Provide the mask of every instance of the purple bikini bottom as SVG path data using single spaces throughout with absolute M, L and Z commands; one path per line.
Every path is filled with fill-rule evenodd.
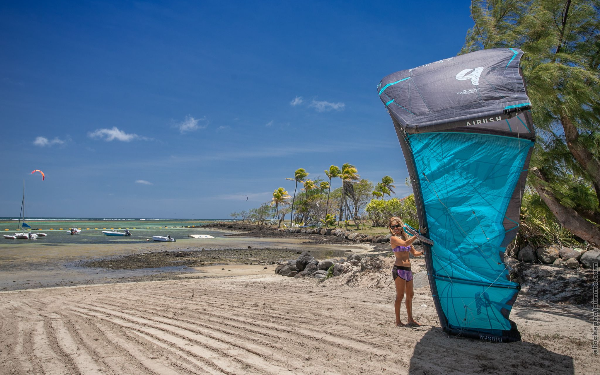
M 392 273 L 394 281 L 398 277 L 399 277 L 408 282 L 413 280 L 413 274 L 410 267 L 397 266 L 395 264 L 392 270 Z

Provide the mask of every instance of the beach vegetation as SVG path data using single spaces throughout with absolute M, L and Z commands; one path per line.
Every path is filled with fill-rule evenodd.
M 279 207 L 284 205 L 289 204 L 289 198 L 291 198 L 287 191 L 282 187 L 280 187 L 273 192 L 273 196 L 271 204 L 275 206 L 276 212 L 275 216 L 278 223 L 278 227 L 280 227 L 281 223 L 284 219 L 286 212 L 283 210 L 280 212 Z M 280 213 L 283 213 L 284 214 L 280 216 Z
M 300 183 L 304 182 L 305 178 L 309 175 L 304 168 L 300 168 L 296 170 L 294 174 L 294 178 L 286 178 L 287 180 L 291 180 L 295 181 L 295 185 L 294 194 L 292 200 L 291 210 L 290 215 L 290 225 L 292 225 L 293 224 L 294 206 L 297 190 L 298 185 L 299 181 Z
M 337 178 L 340 176 L 341 172 L 340 168 L 334 165 L 331 165 L 328 170 L 324 171 L 329 180 L 327 199 L 326 205 L 325 216 L 327 216 L 329 207 L 329 201 L 331 190 L 331 183 L 333 178 Z
M 516 1 L 493 1 L 473 0 L 471 4 L 471 15 L 475 24 L 468 32 L 461 54 L 488 48 L 513 47 L 522 49 L 525 53 L 521 61 L 522 72 L 532 104 L 532 114 L 537 134 L 537 141 L 532 158 L 527 182 L 531 192 L 535 191 L 557 223 L 581 239 L 600 246 L 600 41 L 600 6 L 597 0 L 563 1 L 552 0 Z M 534 199 L 524 204 L 531 216 L 536 217 L 538 211 L 531 209 Z M 543 232 L 551 231 L 550 227 L 537 226 Z

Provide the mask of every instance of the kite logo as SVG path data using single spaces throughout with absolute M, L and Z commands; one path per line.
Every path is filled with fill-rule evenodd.
M 472 85 L 478 86 L 479 84 L 479 79 L 482 72 L 484 68 L 482 67 L 478 67 L 474 69 L 467 69 L 463 70 L 456 75 L 456 79 L 459 80 L 471 80 Z

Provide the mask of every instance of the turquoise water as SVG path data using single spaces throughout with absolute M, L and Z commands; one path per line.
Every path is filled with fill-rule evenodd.
M 73 219 L 33 218 L 26 221 L 31 227 L 31 233 L 46 233 L 47 237 L 39 237 L 35 243 L 60 244 L 74 243 L 79 244 L 137 243 L 144 242 L 156 235 L 165 236 L 169 235 L 176 239 L 187 238 L 189 234 L 211 234 L 210 230 L 198 228 L 216 220 L 168 219 L 106 219 L 102 218 L 80 219 Z M 18 229 L 18 219 L 8 218 L 0 218 L 0 233 L 5 234 L 12 234 Z M 113 236 L 107 236 L 102 233 L 103 230 L 113 230 L 123 232 L 126 228 L 133 234 L 127 237 Z M 0 237 L 0 241 L 4 243 L 11 241 L 17 244 L 29 242 L 28 240 L 8 240 Z M 68 230 L 74 227 L 81 229 L 80 234 L 71 235 Z

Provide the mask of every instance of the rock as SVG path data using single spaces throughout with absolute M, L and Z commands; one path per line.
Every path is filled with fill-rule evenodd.
M 320 270 L 316 272 L 312 275 L 315 279 L 316 278 L 320 280 L 323 280 L 327 278 L 327 271 Z
M 315 259 L 312 255 L 305 251 L 301 255 L 296 261 L 296 267 L 298 271 L 303 271 L 308 263 L 309 263 Z
M 571 269 L 575 269 L 579 268 L 579 263 L 576 258 L 569 258 L 565 263 L 566 267 Z
M 552 245 L 546 248 L 538 248 L 536 251 L 538 259 L 543 263 L 548 264 L 553 264 L 555 260 L 559 258 L 559 249 L 557 245 Z
M 280 270 L 278 273 L 283 276 L 287 276 L 292 277 L 296 275 L 298 273 L 296 267 L 289 264 L 285 264 Z
M 346 268 L 343 264 L 338 263 L 334 265 L 333 274 L 333 276 L 338 276 L 344 273 L 344 272 Z
M 527 244 L 527 246 L 520 250 L 518 254 L 518 260 L 522 261 L 523 262 L 532 263 L 536 261 L 536 257 L 535 252 L 531 246 Z
M 562 247 L 559 252 L 560 257 L 564 260 L 568 260 L 572 258 L 576 258 L 580 256 L 580 254 L 579 252 L 567 247 Z
M 353 240 L 352 241 L 356 240 L 359 235 L 360 234 L 352 232 L 348 234 L 347 234 L 346 238 L 349 240 Z
M 554 266 L 564 266 L 565 261 L 560 258 L 557 258 L 553 263 Z
M 318 267 L 319 270 L 328 270 L 331 266 L 335 265 L 334 264 L 333 260 L 329 259 L 327 259 L 319 262 Z
M 307 275 L 311 275 L 317 271 L 318 269 L 318 267 L 316 262 L 311 262 L 309 263 L 308 263 L 302 272 Z
M 582 264 L 585 268 L 592 268 L 595 262 L 596 265 L 600 264 L 600 250 L 596 249 L 593 249 L 586 252 L 581 256 L 580 260 Z
M 348 262 L 357 261 L 361 262 L 359 261 L 363 258 L 360 255 L 356 254 L 351 254 L 347 259 Z

